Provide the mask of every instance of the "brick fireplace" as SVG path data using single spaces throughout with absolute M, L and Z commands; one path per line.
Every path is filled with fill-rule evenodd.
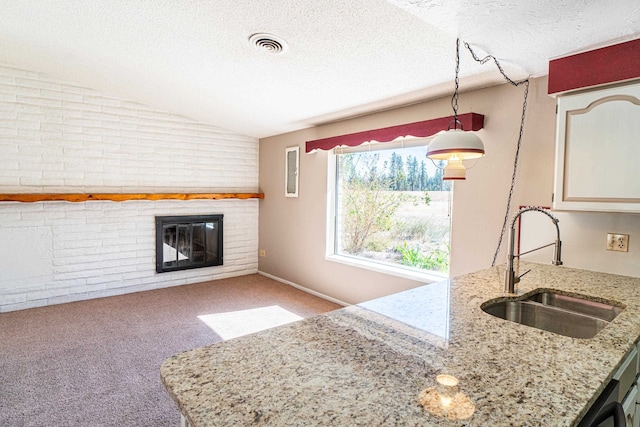
M 213 192 L 254 193 L 258 187 L 258 143 L 256 139 L 236 134 L 37 72 L 0 67 L 0 111 L 4 117 L 0 129 L 0 193 L 209 193 Z M 0 227 L 3 237 L 0 249 L 0 312 L 206 281 L 257 272 L 259 200 L 224 200 L 171 200 L 89 201 L 74 203 L 60 201 L 28 203 L 0 202 Z M 203 215 L 213 213 L 224 215 L 224 266 L 155 273 L 155 216 Z

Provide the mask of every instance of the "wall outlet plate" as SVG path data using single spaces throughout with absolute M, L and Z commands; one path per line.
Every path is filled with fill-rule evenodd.
M 606 249 L 611 251 L 615 251 L 628 252 L 628 247 L 629 235 L 625 234 L 620 234 L 609 233 L 607 236 L 607 244 Z

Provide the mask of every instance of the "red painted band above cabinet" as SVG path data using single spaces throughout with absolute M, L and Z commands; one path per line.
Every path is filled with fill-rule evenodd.
M 640 39 L 617 44 L 549 61 L 548 93 L 553 94 L 583 88 L 633 79 L 640 78 Z

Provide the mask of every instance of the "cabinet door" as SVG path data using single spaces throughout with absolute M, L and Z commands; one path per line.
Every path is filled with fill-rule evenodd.
M 624 400 L 623 399 L 622 406 L 625 414 L 626 422 L 627 426 L 634 426 L 637 417 L 636 412 L 636 408 L 638 391 L 637 386 L 634 386 L 629 392 Z
M 554 190 L 554 209 L 620 212 L 640 212 L 640 81 L 633 84 L 628 84 L 558 97 L 557 133 L 556 138 L 556 168 Z

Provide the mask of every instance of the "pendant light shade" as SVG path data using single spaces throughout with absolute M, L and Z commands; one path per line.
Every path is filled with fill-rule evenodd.
M 446 166 L 444 167 L 442 179 L 445 180 L 466 180 L 466 169 L 461 160 L 455 156 L 453 157 L 449 159 Z
M 460 129 L 451 129 L 437 136 L 431 141 L 427 147 L 427 157 L 436 160 L 449 160 L 454 156 L 461 160 L 472 159 L 476 159 L 481 157 L 485 154 L 483 141 L 474 133 L 464 131 Z
M 445 180 L 466 180 L 466 169 L 461 160 L 472 159 L 477 159 L 481 157 L 485 154 L 483 141 L 474 133 L 470 132 L 466 132 L 460 129 L 452 129 L 435 137 L 427 147 L 427 157 L 433 160 L 443 160 L 448 162 L 444 169 L 442 179 Z

